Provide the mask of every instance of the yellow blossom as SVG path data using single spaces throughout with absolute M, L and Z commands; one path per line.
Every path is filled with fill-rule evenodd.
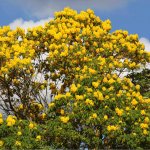
M 16 117 L 11 115 L 9 115 L 6 120 L 7 124 L 7 126 L 13 126 L 16 122 Z
M 3 116 L 0 112 L 0 126 L 4 121 L 3 120 Z
M 21 146 L 21 142 L 20 141 L 16 141 L 15 144 L 17 146 Z
M 0 114 L 0 118 L 4 117 L 3 116 L 1 112 Z
M 140 85 L 137 85 L 135 86 L 136 90 L 140 90 Z
M 56 106 L 54 105 L 56 104 L 52 102 L 48 104 L 49 108 Z
M 145 117 L 144 121 L 145 123 L 149 123 L 150 119 L 147 117 Z
M 116 81 L 115 80 L 111 78 L 112 79 L 108 80 L 109 85 L 110 84 L 112 84 Z
M 41 110 L 43 108 L 42 104 L 37 104 L 39 109 Z
M 93 87 L 96 88 L 100 85 L 99 84 L 98 82 L 92 82 Z
M 109 95 L 106 95 L 105 98 L 107 100 L 110 98 Z
M 109 68 L 112 69 L 113 68 L 113 64 L 111 63 L 109 63 Z
M 128 107 L 126 107 L 126 111 L 129 111 L 131 109 Z
M 141 110 L 141 114 L 144 115 L 146 114 L 145 110 Z
M 89 72 L 92 74 L 96 74 L 96 70 L 95 70 L 91 68 L 89 68 Z
M 18 136 L 22 135 L 22 133 L 23 132 L 19 131 L 17 133 Z
M 57 100 L 58 100 L 64 97 L 64 95 L 60 94 L 56 94 L 58 95 L 55 95 L 54 99 Z
M 143 133 L 144 135 L 148 135 L 148 131 L 145 129 L 144 128 Z
M 83 100 L 84 98 L 84 96 L 82 95 L 75 95 L 76 100 Z
M 82 86 L 79 84 L 77 84 L 77 88 L 80 88 Z
M 103 94 L 99 91 L 97 91 L 92 94 L 94 94 L 94 98 L 95 97 L 99 100 L 101 101 L 104 100 Z
M 60 114 L 63 115 L 64 115 L 65 112 L 64 109 L 60 109 Z
M 87 92 L 91 93 L 93 91 L 92 88 L 86 88 Z
M 2 147 L 4 143 L 1 139 L 0 142 L 0 147 Z
M 23 104 L 20 104 L 18 108 L 21 109 L 23 109 Z
M 104 120 L 107 120 L 108 118 L 108 116 L 106 115 L 104 115 Z
M 70 91 L 73 93 L 75 93 L 77 90 L 77 88 L 75 84 L 72 84 L 70 87 Z
M 94 102 L 92 100 L 88 99 L 86 99 L 85 103 L 88 105 L 94 106 Z
M 107 128 L 108 131 L 114 131 L 118 129 L 118 127 L 113 125 L 108 125 Z
M 116 108 L 115 111 L 116 112 L 118 116 L 122 116 L 123 113 L 123 109 Z
M 70 97 L 71 95 L 71 93 L 70 92 L 66 92 L 66 97 Z
M 0 118 L 0 126 L 3 122 L 3 118 Z
M 41 140 L 41 136 L 39 135 L 37 136 L 36 137 L 36 141 L 40 141 Z
M 95 118 L 93 119 L 97 118 L 97 114 L 95 113 L 93 113 L 92 116 L 92 118 Z
M 69 117 L 67 116 L 68 117 L 62 116 L 61 115 L 60 119 L 63 123 L 67 123 L 69 121 Z
M 31 122 L 30 121 L 29 128 L 32 129 L 35 127 L 35 124 Z
M 103 82 L 106 83 L 108 82 L 108 79 L 105 77 L 104 76 Z
M 148 124 L 144 123 L 141 123 L 140 126 L 142 129 L 148 128 Z
M 41 119 L 44 119 L 46 116 L 46 114 L 44 113 L 41 114 Z
M 106 91 L 106 87 L 102 87 L 102 90 L 105 91 Z
M 137 105 L 139 103 L 135 100 L 137 99 L 133 99 L 131 102 L 132 105 Z

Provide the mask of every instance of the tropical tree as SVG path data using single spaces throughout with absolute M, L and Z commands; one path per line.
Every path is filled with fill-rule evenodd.
M 0 47 L 1 65 L 0 74 L 1 106 L 6 113 L 14 114 L 18 118 L 30 120 L 34 121 L 44 128 L 43 133 L 43 139 L 47 145 L 52 145 L 57 148 L 78 148 L 83 147 L 100 149 L 101 148 L 124 148 L 128 149 L 135 148 L 150 148 L 150 126 L 150 99 L 143 97 L 140 92 L 140 85 L 134 85 L 130 79 L 126 77 L 123 78 L 124 72 L 128 72 L 136 70 L 150 62 L 150 54 L 144 50 L 144 45 L 139 42 L 138 35 L 129 35 L 127 31 L 119 30 L 110 33 L 111 25 L 110 20 L 103 21 L 90 10 L 78 12 L 66 7 L 63 11 L 56 12 L 54 19 L 47 23 L 42 28 L 41 26 L 31 29 L 26 32 L 19 28 L 15 30 L 11 30 L 7 27 L 0 28 Z

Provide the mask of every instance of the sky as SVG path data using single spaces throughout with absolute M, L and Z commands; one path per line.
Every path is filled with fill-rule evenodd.
M 54 12 L 62 10 L 64 7 L 68 7 L 68 6 L 79 11 L 84 10 L 88 8 L 90 8 L 94 10 L 96 15 L 100 17 L 103 20 L 110 19 L 112 23 L 112 31 L 116 30 L 117 29 L 127 30 L 131 34 L 138 34 L 141 42 L 144 43 L 147 51 L 150 51 L 150 8 L 149 10 L 150 4 L 150 0 L 0 0 L 0 26 L 10 25 L 11 28 L 14 29 L 18 26 L 25 28 L 32 27 L 39 25 L 43 25 L 46 22 L 53 18 Z

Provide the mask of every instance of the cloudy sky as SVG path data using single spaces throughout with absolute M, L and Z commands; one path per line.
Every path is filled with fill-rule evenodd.
M 145 45 L 147 50 L 150 51 L 150 0 L 0 0 L 0 26 L 9 25 L 12 27 L 10 28 L 15 28 L 16 26 L 20 26 L 24 28 L 31 27 L 42 24 L 52 18 L 55 11 L 57 11 L 61 10 L 65 7 L 68 6 L 79 11 L 82 10 L 89 8 L 93 9 L 98 17 L 99 15 L 102 20 L 109 19 L 110 19 L 112 23 L 112 30 L 120 29 L 127 30 L 132 34 L 132 33 L 136 33 L 139 35 L 140 39 Z

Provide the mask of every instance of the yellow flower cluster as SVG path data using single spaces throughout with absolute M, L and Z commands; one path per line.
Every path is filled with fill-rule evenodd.
M 87 105 L 94 106 L 94 104 L 93 100 L 88 99 L 87 98 L 85 102 L 86 104 Z
M 146 123 L 141 123 L 140 126 L 143 130 L 144 129 L 148 128 L 148 124 Z
M 21 146 L 21 142 L 20 141 L 16 141 L 15 144 L 17 146 Z
M 1 113 L 0 114 L 0 126 L 3 122 L 3 117 Z
M 70 92 L 66 92 L 65 96 L 66 98 L 71 97 L 71 93 Z
M 70 87 L 70 91 L 73 93 L 75 93 L 77 90 L 78 89 L 75 84 L 72 84 Z
M 3 58 L 3 66 L 1 66 L 0 73 L 3 74 L 7 74 L 14 68 L 18 68 L 22 69 L 26 66 L 31 64 L 31 59 L 33 58 L 35 51 L 32 47 L 33 42 L 26 39 L 25 37 L 25 33 L 23 29 L 19 28 L 18 28 L 15 30 L 10 30 L 10 27 L 7 26 L 5 27 L 0 28 L 0 40 L 1 44 L 0 57 Z M 18 38 L 19 36 L 21 40 L 22 41 L 17 40 Z
M 21 130 L 20 132 L 19 130 L 17 133 L 18 136 L 21 136 L 22 134 Z
M 148 132 L 145 128 L 143 131 L 144 136 L 145 135 L 148 135 L 149 131 Z
M 0 141 L 0 146 L 1 148 L 4 144 L 4 143 L 1 139 Z
M 108 131 L 116 131 L 118 128 L 118 126 L 112 125 L 108 125 L 107 128 Z
M 93 87 L 96 88 L 100 85 L 99 84 L 98 82 L 92 82 Z
M 84 98 L 84 96 L 82 95 L 75 95 L 76 100 L 83 100 Z
M 40 117 L 42 120 L 46 118 L 46 113 L 42 113 L 40 116 Z
M 29 129 L 35 129 L 36 128 L 36 124 L 32 122 L 30 122 L 29 125 Z
M 145 110 L 141 110 L 141 114 L 143 115 L 147 115 L 146 114 Z
M 64 115 L 65 112 L 64 109 L 60 109 L 60 114 L 63 115 Z
M 150 121 L 149 117 L 145 117 L 144 121 L 145 123 L 149 123 Z
M 60 118 L 61 122 L 66 123 L 69 121 L 69 117 L 68 116 L 64 117 L 66 116 L 61 116 Z
M 115 111 L 116 112 L 118 116 L 122 116 L 123 113 L 123 109 L 116 108 Z
M 106 115 L 104 115 L 104 119 L 107 120 L 108 118 L 108 116 Z
M 99 91 L 97 91 L 93 93 L 94 97 L 95 97 L 99 100 L 101 101 L 104 100 L 103 94 Z
M 54 105 L 56 104 L 52 102 L 48 104 L 49 108 L 56 106 Z
M 41 140 L 41 136 L 39 135 L 37 136 L 36 137 L 36 141 L 40 141 Z
M 138 104 L 137 100 L 135 99 L 134 98 L 131 102 L 132 105 L 134 106 Z
M 13 126 L 16 122 L 16 117 L 11 115 L 9 115 L 6 120 L 7 124 L 7 126 Z
M 56 95 L 55 95 L 54 99 L 57 100 L 61 99 L 62 98 L 66 96 L 62 94 L 58 94 Z
M 97 114 L 95 113 L 93 113 L 92 116 L 92 118 L 95 118 L 93 119 L 97 118 Z
M 18 107 L 19 110 L 22 110 L 23 108 L 23 104 L 20 104 Z
M 136 90 L 140 90 L 140 85 L 137 85 L 135 86 Z
M 89 68 L 89 72 L 92 74 L 96 74 L 96 70 L 95 70 L 91 68 Z

